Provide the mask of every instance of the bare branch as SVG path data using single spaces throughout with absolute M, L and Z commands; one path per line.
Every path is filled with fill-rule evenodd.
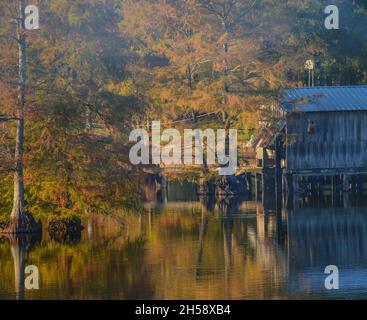
M 15 120 L 18 120 L 18 118 L 14 116 L 10 116 L 0 115 L 0 122 Z

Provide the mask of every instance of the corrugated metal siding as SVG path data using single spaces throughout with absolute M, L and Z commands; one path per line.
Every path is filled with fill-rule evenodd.
M 297 110 L 304 112 L 324 112 L 347 111 L 367 111 L 367 85 L 364 86 L 328 87 L 297 88 L 284 90 L 284 94 L 283 107 L 286 112 Z
M 344 111 L 346 112 L 321 113 L 300 113 L 288 114 L 287 119 L 287 169 L 291 171 L 295 171 L 319 169 L 354 169 L 367 168 L 367 113 Z M 308 121 L 314 122 L 314 133 L 308 133 Z

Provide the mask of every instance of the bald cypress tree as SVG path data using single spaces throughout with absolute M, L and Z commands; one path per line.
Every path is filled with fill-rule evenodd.
M 5 233 L 12 233 L 16 234 L 21 233 L 31 233 L 40 231 L 40 226 L 35 220 L 31 214 L 25 211 L 24 188 L 23 165 L 24 141 L 24 110 L 26 101 L 25 98 L 25 93 L 27 77 L 27 47 L 25 21 L 25 0 L 18 0 L 18 16 L 15 20 L 17 29 L 16 36 L 18 47 L 18 94 L 17 103 L 15 108 L 14 117 L 16 124 L 15 150 L 14 163 L 14 184 L 13 207 L 11 214 L 9 225 L 4 230 Z

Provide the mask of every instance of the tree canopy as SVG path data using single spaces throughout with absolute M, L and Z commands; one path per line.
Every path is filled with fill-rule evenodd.
M 91 0 L 37 1 L 41 17 L 40 30 L 27 31 L 28 78 L 26 95 L 25 176 L 27 205 L 32 211 L 66 214 L 121 207 L 132 208 L 139 202 L 138 187 L 133 181 L 138 173 L 131 169 L 127 156 L 129 131 L 138 126 L 145 125 L 148 120 L 162 120 L 170 122 L 203 116 L 200 126 L 235 127 L 241 130 L 243 140 L 248 141 L 254 131 L 258 129 L 262 106 L 270 102 L 281 88 L 305 85 L 308 81 L 303 62 L 309 59 L 316 61 L 315 85 L 350 85 L 366 83 L 366 34 L 364 30 L 367 17 L 367 7 L 364 1 L 334 0 L 340 11 L 340 30 L 327 30 L 324 25 L 326 1 L 317 0 Z M 0 174 L 1 212 L 8 212 L 11 205 L 11 177 L 15 127 L 12 121 L 16 104 L 18 61 L 14 20 L 17 16 L 16 1 L 0 0 L 0 93 L 1 97 L 0 126 Z

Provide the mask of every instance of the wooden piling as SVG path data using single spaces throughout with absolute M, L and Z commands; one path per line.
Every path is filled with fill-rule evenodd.
M 297 208 L 298 207 L 299 193 L 299 177 L 297 175 L 293 175 L 292 178 L 292 182 L 293 194 L 292 199 L 293 197 L 293 208 Z
M 257 173 L 255 173 L 255 195 L 256 201 L 260 201 L 261 199 L 261 174 Z
M 275 190 L 276 208 L 281 210 L 283 204 L 282 201 L 282 180 L 283 182 L 282 175 L 282 169 L 281 164 L 282 154 L 281 141 L 281 137 L 282 136 L 278 135 L 275 141 Z
M 346 193 L 350 191 L 350 176 L 346 174 L 344 174 L 343 177 L 343 192 Z

